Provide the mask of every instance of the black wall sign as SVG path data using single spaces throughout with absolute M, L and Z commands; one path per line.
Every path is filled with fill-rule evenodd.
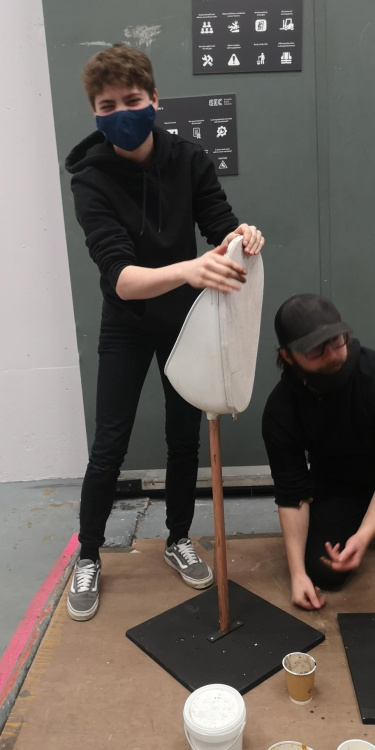
M 238 73 L 243 72 L 300 71 L 302 67 L 302 0 L 192 0 L 193 14 L 193 74 Z
M 215 165 L 218 176 L 238 174 L 236 111 L 235 95 L 225 95 L 201 96 L 183 98 L 163 99 L 159 100 L 159 109 L 157 117 L 157 124 L 172 133 L 177 134 L 190 141 L 198 143 L 202 146 Z

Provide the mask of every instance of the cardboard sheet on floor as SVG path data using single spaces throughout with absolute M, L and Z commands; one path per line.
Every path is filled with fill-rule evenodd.
M 375 681 L 374 677 L 375 671 L 375 613 L 366 613 L 348 614 L 344 613 L 337 616 L 356 695 L 363 724 L 375 724 Z
M 82 750 L 189 750 L 183 729 L 182 709 L 190 692 L 124 636 L 125 631 L 191 598 L 194 593 L 183 585 L 179 576 L 163 562 L 164 540 L 158 539 L 137 541 L 132 552 L 110 550 L 102 554 L 103 570 L 100 608 L 96 617 L 85 624 L 70 621 L 66 611 L 66 593 L 59 603 L 0 739 L 0 744 L 8 750 L 63 750 L 78 747 Z M 302 612 L 290 603 L 289 579 L 282 538 L 244 538 L 236 536 L 227 542 L 228 571 L 230 579 L 318 630 L 325 632 L 326 640 L 311 652 L 317 662 L 316 687 L 311 704 L 302 707 L 292 704 L 288 698 L 284 674 L 280 671 L 244 695 L 247 713 L 243 750 L 265 750 L 281 739 L 296 739 L 316 750 L 334 750 L 345 739 L 357 736 L 375 744 L 375 726 L 362 725 L 336 617 L 338 611 L 350 613 L 375 610 L 375 552 L 370 549 L 359 572 L 342 591 L 329 594 L 326 607 L 318 612 Z M 214 561 L 212 548 L 203 541 L 197 544 L 198 553 L 210 564 Z
M 323 633 L 313 628 L 232 581 L 229 581 L 229 610 L 231 614 L 231 624 L 236 626 L 226 635 L 218 634 L 218 595 L 215 587 L 127 631 L 126 636 L 186 687 L 192 691 L 207 684 L 220 683 L 232 686 L 242 694 L 253 688 L 282 668 L 282 658 L 292 651 L 307 651 L 322 642 L 325 637 Z

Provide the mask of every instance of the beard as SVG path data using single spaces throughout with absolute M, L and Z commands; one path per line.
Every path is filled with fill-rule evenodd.
M 346 357 L 344 360 L 327 363 L 326 365 L 321 367 L 316 370 L 315 371 L 316 374 L 328 374 L 338 372 L 345 363 L 346 361 Z
M 336 360 L 329 362 L 313 371 L 305 370 L 302 366 L 298 364 L 291 352 L 289 356 L 293 359 L 293 363 L 289 365 L 295 376 L 303 380 L 312 376 L 327 375 L 335 373 L 338 373 L 348 360 L 349 349 L 347 355 L 341 360 Z
M 313 372 L 304 370 L 293 358 L 293 363 L 290 367 L 296 377 L 300 380 L 311 390 L 324 394 L 329 394 L 334 392 L 341 388 L 345 385 L 353 370 L 357 358 L 356 347 L 352 348 L 351 344 L 347 351 L 347 356 L 339 361 L 330 362 Z
M 339 372 L 345 362 L 336 363 L 329 363 L 326 365 L 321 367 L 313 372 L 308 371 L 302 368 L 298 363 L 294 361 L 292 365 L 289 365 L 295 376 L 299 379 L 304 381 L 309 380 L 312 375 L 312 379 L 314 379 L 314 376 L 326 375 L 330 375 Z

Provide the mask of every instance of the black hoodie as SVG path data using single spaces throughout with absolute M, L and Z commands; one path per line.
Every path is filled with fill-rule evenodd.
M 77 218 L 84 231 L 90 255 L 99 268 L 105 311 L 123 321 L 147 330 L 162 332 L 178 332 L 191 305 L 199 292 L 187 285 L 150 300 L 122 301 L 115 290 L 120 272 L 129 265 L 156 268 L 195 258 L 197 254 L 195 224 L 213 247 L 219 245 L 227 234 L 235 229 L 239 222 L 235 217 L 217 178 L 214 166 L 201 147 L 154 126 L 154 149 L 152 159 L 144 166 L 117 155 L 112 146 L 99 131 L 94 132 L 74 148 L 66 159 L 66 169 L 73 175 L 72 186 Z
M 280 381 L 269 396 L 263 415 L 263 434 L 275 487 L 276 503 L 286 507 L 298 507 L 300 501 L 313 497 L 317 502 L 333 498 L 358 502 L 370 500 L 375 490 L 375 352 L 361 346 L 355 338 L 350 346 L 347 360 L 337 373 L 321 375 L 307 374 L 305 379 L 295 375 L 290 365 L 284 369 Z M 307 465 L 306 452 L 310 462 L 310 472 Z

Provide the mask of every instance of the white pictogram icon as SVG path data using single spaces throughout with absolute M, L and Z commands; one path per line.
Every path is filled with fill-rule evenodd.
M 281 58 L 281 64 L 291 64 L 292 62 L 292 57 L 289 51 L 286 51 L 282 53 Z
M 196 139 L 201 139 L 201 132 L 200 127 L 194 127 L 193 130 L 193 137 L 198 138 Z
M 219 165 L 219 169 L 227 169 L 228 167 L 225 161 L 223 160 L 222 160 Z
M 167 129 L 167 130 L 169 133 L 178 135 L 178 129 Z
M 255 30 L 258 32 L 263 32 L 267 30 L 267 20 L 265 19 L 257 19 L 255 22 Z
M 265 55 L 263 52 L 258 56 L 257 61 L 257 65 L 264 65 L 265 61 Z
M 238 33 L 240 30 L 239 22 L 236 20 L 235 19 L 228 27 L 229 31 L 233 33 Z
M 283 24 L 281 28 L 280 26 L 280 30 L 286 30 L 286 31 L 290 30 L 294 30 L 294 27 L 293 18 L 287 18 L 283 19 Z
M 227 128 L 224 126 L 220 126 L 217 129 L 217 131 L 216 138 L 223 137 L 227 134 Z
M 203 65 L 204 67 L 208 65 L 211 66 L 213 65 L 213 59 L 211 55 L 210 55 L 207 54 L 202 57 Z
M 210 21 L 204 21 L 201 30 L 200 34 L 211 34 L 213 33 L 213 29 Z
M 240 62 L 237 57 L 236 54 L 233 53 L 230 58 L 228 62 L 228 65 L 231 66 L 239 66 L 240 64 Z

